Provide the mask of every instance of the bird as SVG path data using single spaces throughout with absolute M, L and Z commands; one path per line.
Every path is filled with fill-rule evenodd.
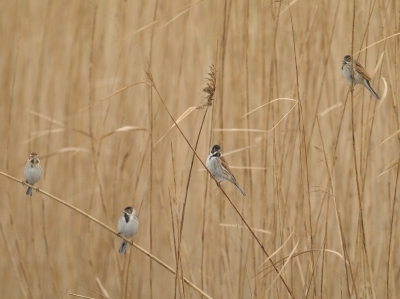
M 353 67 L 354 79 L 352 83 L 351 64 L 352 59 L 351 55 L 345 55 L 342 61 L 342 68 L 341 66 L 342 73 L 345 78 L 349 83 L 354 85 L 359 84 L 360 84 L 367 88 L 371 93 L 377 100 L 380 100 L 380 98 L 377 94 L 372 88 L 370 83 L 371 79 L 371 78 L 361 63 L 359 63 L 354 57 L 353 62 Z
M 217 181 L 217 185 L 219 188 L 222 181 L 228 181 L 234 184 L 240 191 L 245 197 L 246 194 L 236 181 L 236 180 L 229 167 L 228 164 L 224 158 L 221 151 L 221 147 L 217 144 L 211 148 L 210 154 L 207 158 L 206 162 L 206 166 L 215 178 Z
M 138 231 L 139 223 L 137 215 L 135 208 L 134 210 L 131 206 L 127 206 L 122 212 L 122 214 L 118 222 L 118 235 L 125 236 L 123 237 L 129 238 L 133 237 L 137 232 Z M 119 253 L 127 254 L 126 253 L 127 242 L 123 239 L 119 249 Z
M 40 164 L 40 160 L 38 158 L 37 153 L 31 153 L 27 162 L 24 169 L 24 175 L 26 183 L 30 184 L 31 185 L 35 185 L 40 179 L 42 173 L 42 169 Z M 26 192 L 27 196 L 32 196 L 32 188 L 30 187 L 29 186 Z

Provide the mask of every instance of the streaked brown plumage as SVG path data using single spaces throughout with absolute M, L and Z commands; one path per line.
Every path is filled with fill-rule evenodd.
M 342 65 L 341 69 L 343 75 L 350 84 L 353 83 L 354 85 L 359 84 L 360 84 L 367 88 L 376 99 L 379 100 L 380 98 L 377 94 L 372 88 L 370 84 L 371 77 L 370 76 L 366 71 L 362 64 L 360 63 L 355 59 L 353 59 L 353 68 L 354 80 L 352 80 L 351 67 L 351 62 L 352 58 L 350 55 L 346 55 L 343 59 L 342 61 Z
M 245 197 L 246 194 L 236 181 L 236 180 L 229 167 L 227 162 L 222 155 L 221 149 L 219 145 L 214 145 L 207 159 L 206 164 L 207 167 L 214 176 L 217 181 L 217 185 L 219 186 L 220 182 L 227 180 L 234 184 L 241 192 Z

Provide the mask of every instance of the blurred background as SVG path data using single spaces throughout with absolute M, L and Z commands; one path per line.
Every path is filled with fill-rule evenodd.
M 213 298 L 292 298 L 333 298 L 397 298 L 400 294 L 399 284 L 398 175 L 399 138 L 398 91 L 399 36 L 398 1 L 356 1 L 353 26 L 353 1 L 180 1 L 6 1 L 0 1 L 0 80 L 2 95 L 0 114 L 1 130 L 0 171 L 23 180 L 23 167 L 31 152 L 37 152 L 44 170 L 38 187 L 71 204 L 117 230 L 117 222 L 123 208 L 132 205 L 139 213 L 140 226 L 134 242 L 167 263 Z M 0 175 L 1 200 L 0 205 L 0 288 L 3 298 L 73 298 L 70 293 L 101 299 L 94 291 L 112 298 L 201 298 L 200 294 L 130 245 L 126 256 L 117 253 L 121 239 L 78 213 L 35 191 L 32 197 L 25 196 L 26 187 Z M 169 129 L 173 123 L 161 99 L 175 119 L 191 108 L 206 102 L 204 90 L 211 64 L 215 66 L 217 82 L 213 105 L 207 109 L 196 109 L 178 124 L 193 148 L 198 138 L 197 152 L 204 162 L 213 144 L 219 144 L 238 182 L 248 194 L 245 198 L 230 182 L 221 185 L 252 228 L 281 273 L 281 279 L 234 209 L 196 157 L 191 168 L 193 153 L 177 128 Z M 353 52 L 372 77 L 371 85 L 382 99 L 377 102 L 361 84 L 355 87 L 352 100 L 348 83 L 341 74 L 342 57 Z M 152 87 L 146 72 L 152 75 L 156 89 Z

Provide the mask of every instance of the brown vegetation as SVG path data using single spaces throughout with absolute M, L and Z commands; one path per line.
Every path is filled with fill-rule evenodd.
M 181 280 L 181 275 L 213 298 L 399 298 L 400 257 L 397 253 L 399 244 L 398 215 L 399 147 L 398 83 L 399 45 L 398 2 L 357 1 L 354 12 L 353 1 L 303 0 L 289 2 L 203 1 L 9 1 L 0 4 L 1 132 L 0 171 L 22 180 L 24 166 L 31 152 L 37 152 L 44 170 L 38 187 L 114 229 L 123 208 L 132 205 L 139 213 L 139 230 L 133 241 L 171 267 L 176 276 L 136 248 L 129 246 L 127 255 L 117 254 L 121 239 L 106 228 L 41 192 L 26 197 L 24 187 L 6 176 L 0 176 L 0 256 L 0 292 L 3 298 L 72 298 L 72 293 L 101 299 L 95 291 L 111 298 L 201 298 L 200 293 Z M 192 150 L 204 161 L 215 143 L 220 144 L 238 182 L 248 194 L 245 198 L 232 184 L 224 183 L 219 190 Z M 382 99 L 377 102 L 366 89 L 357 84 L 352 95 L 340 70 L 342 57 L 353 52 L 372 77 L 372 86 Z

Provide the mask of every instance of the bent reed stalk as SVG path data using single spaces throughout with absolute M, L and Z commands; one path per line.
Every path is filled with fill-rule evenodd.
M 70 204 L 53 195 L 34 186 L 26 183 L 22 180 L 20 180 L 12 176 L 0 171 L 0 174 L 10 179 L 32 188 L 38 192 L 43 194 L 61 204 L 67 207 L 84 216 L 94 222 L 98 224 L 113 234 L 119 237 L 124 240 L 128 243 L 153 260 L 173 274 L 175 275 L 175 271 L 172 268 L 155 256 L 130 240 L 118 234 L 118 232 L 113 229 L 97 219 L 81 210 Z M 212 299 L 211 297 L 193 283 L 186 278 L 183 278 L 186 284 L 187 284 L 203 296 L 207 298 Z

